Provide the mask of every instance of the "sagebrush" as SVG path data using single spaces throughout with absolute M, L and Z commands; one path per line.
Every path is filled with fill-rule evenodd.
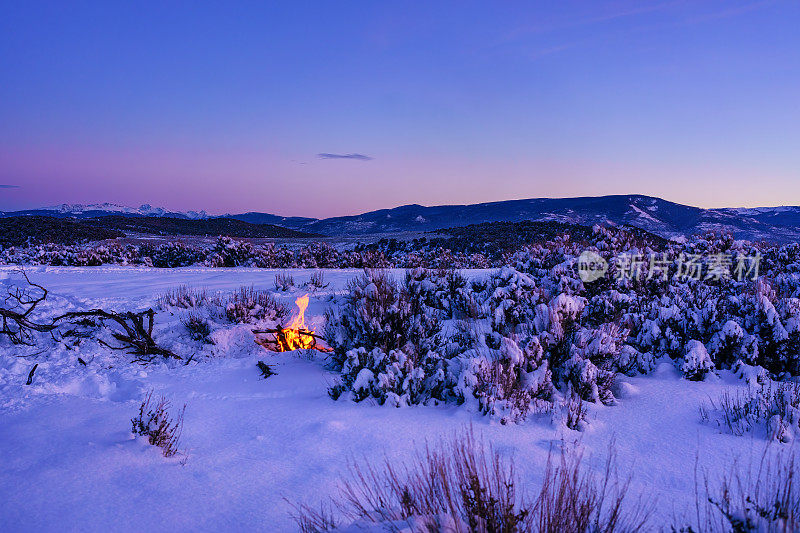
M 508 532 L 561 532 L 572 533 L 630 531 L 639 530 L 648 525 L 652 507 L 649 502 L 631 501 L 627 496 L 630 478 L 621 479 L 617 476 L 614 452 L 609 453 L 602 476 L 593 475 L 584 465 L 581 452 L 565 446 L 560 452 L 552 451 L 545 468 L 543 485 L 535 498 L 527 493 L 515 471 L 513 458 L 505 457 L 486 445 L 469 430 L 435 446 L 427 446 L 410 461 L 395 463 L 387 458 L 380 466 L 373 463 L 352 463 L 349 478 L 341 482 L 339 494 L 325 506 L 313 508 L 303 504 L 295 505 L 295 519 L 302 532 L 329 531 L 349 523 L 376 524 L 389 531 Z
M 170 413 L 171 405 L 170 401 L 163 397 L 153 401 L 153 391 L 149 391 L 140 406 L 138 415 L 131 420 L 133 434 L 147 437 L 150 444 L 159 447 L 165 457 L 171 457 L 179 453 L 179 445 L 183 427 L 184 416 L 186 405 L 182 407 L 176 415 Z

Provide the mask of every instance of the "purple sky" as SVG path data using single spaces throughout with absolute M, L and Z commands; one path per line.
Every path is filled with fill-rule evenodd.
M 156 3 L 138 2 L 6 2 L 0 21 L 0 210 L 11 210 L 61 203 L 115 202 L 223 212 L 262 211 L 285 215 L 334 216 L 405 204 L 471 203 L 515 198 L 640 193 L 705 207 L 800 204 L 800 1 L 689 1 L 653 2 L 273 2 Z

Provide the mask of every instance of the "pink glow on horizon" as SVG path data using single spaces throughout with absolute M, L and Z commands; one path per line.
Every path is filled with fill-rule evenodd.
M 746 205 L 738 201 L 742 193 L 730 183 L 757 182 L 764 170 L 708 164 L 652 164 L 578 159 L 530 158 L 508 161 L 486 157 L 408 156 L 384 153 L 372 161 L 325 160 L 271 151 L 248 150 L 217 152 L 207 150 L 95 149 L 90 147 L 48 148 L 22 148 L 0 151 L 0 164 L 7 175 L 25 175 L 18 188 L 0 191 L 0 210 L 24 209 L 63 203 L 94 203 L 109 202 L 135 206 L 144 203 L 176 210 L 204 210 L 216 214 L 257 211 L 289 216 L 327 217 L 348 215 L 412 203 L 427 205 L 476 203 L 519 198 L 589 196 L 612 194 L 647 194 L 698 207 L 749 207 L 786 204 L 800 193 L 800 185 L 789 172 L 771 171 L 771 182 L 785 182 L 779 199 L 771 189 L 750 197 Z M 641 186 L 645 176 L 648 188 Z

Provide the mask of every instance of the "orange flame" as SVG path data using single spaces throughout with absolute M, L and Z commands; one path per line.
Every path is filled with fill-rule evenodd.
M 315 343 L 314 338 L 310 335 L 315 332 L 306 328 L 304 318 L 305 311 L 309 303 L 309 295 L 307 294 L 296 299 L 296 304 L 299 310 L 293 321 L 289 327 L 283 330 L 285 338 L 286 344 L 290 350 L 301 349 L 305 349 L 313 347 Z

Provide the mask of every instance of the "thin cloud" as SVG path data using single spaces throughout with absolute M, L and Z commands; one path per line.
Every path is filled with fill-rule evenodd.
M 587 41 L 579 41 L 571 43 L 545 48 L 531 52 L 529 56 L 531 60 L 532 59 L 536 59 L 554 54 L 577 47 L 585 43 Z
M 21 187 L 17 185 L 5 184 L 0 184 L 0 189 L 16 189 Z
M 757 10 L 763 7 L 770 6 L 775 3 L 771 0 L 760 0 L 758 1 L 752 2 L 710 13 L 687 20 L 685 24 L 692 24 L 709 21 L 734 17 Z
M 678 5 L 684 4 L 686 0 L 671 0 L 650 5 L 641 5 L 628 9 L 607 12 L 600 15 L 585 17 L 548 24 L 546 23 L 540 25 L 520 27 L 512 30 L 505 37 L 502 41 L 511 41 L 516 40 L 530 34 L 538 34 L 565 30 L 600 24 L 618 19 L 636 16 L 665 10 Z
M 324 153 L 320 153 L 316 156 L 321 159 L 349 159 L 361 161 L 369 161 L 374 159 L 369 156 L 362 154 L 357 153 L 343 154 Z
M 511 46 L 515 43 L 521 43 L 524 48 L 524 43 L 532 37 L 540 37 L 546 34 L 555 34 L 585 27 L 606 25 L 619 19 L 634 18 L 652 13 L 666 11 L 674 7 L 685 4 L 687 0 L 668 0 L 649 5 L 638 5 L 631 8 L 605 12 L 594 16 L 576 17 L 567 20 L 543 22 L 538 25 L 518 27 L 510 31 L 488 48 L 492 50 L 499 50 Z M 527 54 L 530 60 L 534 60 L 596 42 L 606 41 L 611 37 L 607 34 L 591 38 L 563 43 L 548 47 L 530 50 Z

